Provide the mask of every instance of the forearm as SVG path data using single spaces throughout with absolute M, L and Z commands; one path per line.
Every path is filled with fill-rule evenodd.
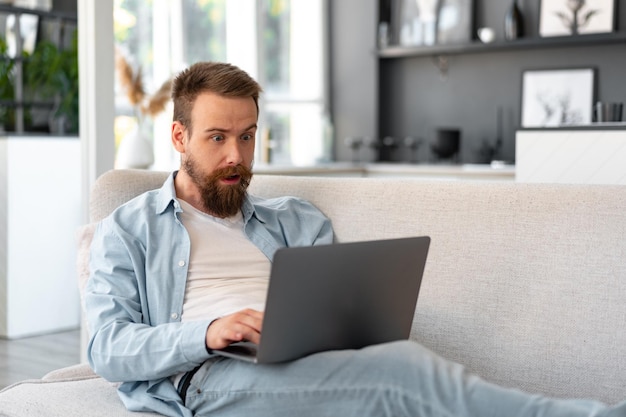
M 202 363 L 211 356 L 205 348 L 205 341 L 208 322 L 172 323 L 164 324 L 153 327 L 142 324 L 115 321 L 102 326 L 95 331 L 88 346 L 88 360 L 95 372 L 110 381 L 142 381 L 153 380 L 168 377 L 177 373 L 190 370 Z

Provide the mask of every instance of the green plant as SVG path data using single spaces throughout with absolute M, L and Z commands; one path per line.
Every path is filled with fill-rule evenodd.
M 78 43 L 77 32 L 74 33 L 70 47 L 66 49 L 59 48 L 53 43 L 49 41 L 40 41 L 33 52 L 24 63 L 24 77 L 25 87 L 33 100 L 37 96 L 43 99 L 51 99 L 55 102 L 50 116 L 52 120 L 58 119 L 63 121 L 66 132 L 71 133 L 78 133 L 79 93 L 78 62 Z
M 7 52 L 7 45 L 5 39 L 0 36 L 0 101 L 10 101 L 14 100 L 14 93 L 13 74 L 14 60 L 8 59 Z M 14 127 L 14 108 L 7 103 L 3 103 L 0 107 L 0 127 L 6 130 L 12 130 Z

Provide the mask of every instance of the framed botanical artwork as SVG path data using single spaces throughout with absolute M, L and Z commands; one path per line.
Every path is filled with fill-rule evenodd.
M 591 124 L 593 115 L 593 104 L 595 100 L 595 68 L 579 68 L 577 69 L 562 69 L 528 70 L 522 73 L 521 127 L 526 128 L 553 127 Z
M 543 37 L 576 35 L 600 33 L 614 32 L 616 19 L 616 0 L 540 0 L 539 23 L 539 35 Z
M 472 36 L 473 16 L 473 0 L 440 0 L 437 13 L 437 33 L 436 40 L 438 44 L 465 43 L 469 42 Z

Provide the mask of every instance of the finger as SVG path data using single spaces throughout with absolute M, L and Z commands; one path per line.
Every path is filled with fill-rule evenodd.
M 221 329 L 212 336 L 209 336 L 209 348 L 218 349 L 225 347 L 234 342 L 246 341 L 250 341 L 258 344 L 260 340 L 260 333 L 250 327 L 239 324 L 236 324 L 231 327 L 225 327 Z
M 259 343 L 262 323 L 262 319 L 256 315 L 241 314 L 234 317 L 232 324 L 229 324 L 229 329 L 236 333 L 235 337 L 237 341 L 244 339 L 255 343 Z
M 242 326 L 241 328 L 237 329 L 233 329 L 233 333 L 230 335 L 231 342 L 247 341 L 258 344 L 260 340 L 260 333 L 254 329 L 246 326 Z
M 213 321 L 207 330 L 206 339 L 207 346 L 211 349 L 220 349 L 231 343 L 246 340 L 256 343 L 260 342 L 260 329 L 262 317 L 257 314 L 248 314 L 244 312 L 240 312 Z
M 263 316 L 263 312 L 255 310 L 247 309 L 249 310 L 244 310 L 238 314 L 236 312 L 235 318 L 237 321 L 254 329 L 258 332 L 261 332 L 262 328 Z

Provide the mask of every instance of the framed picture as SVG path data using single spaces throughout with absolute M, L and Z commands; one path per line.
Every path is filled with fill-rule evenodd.
M 466 43 L 470 41 L 472 37 L 473 15 L 473 0 L 440 0 L 438 9 L 437 18 L 436 43 L 441 44 L 462 43 Z
M 582 68 L 580 69 L 571 69 L 527 70 L 522 73 L 521 128 L 553 127 L 590 124 L 592 122 L 593 106 L 595 99 L 595 68 Z
M 614 31 L 616 18 L 615 9 L 616 0 L 540 0 L 539 31 L 539 35 L 543 37 L 577 35 L 599 33 L 605 33 Z

